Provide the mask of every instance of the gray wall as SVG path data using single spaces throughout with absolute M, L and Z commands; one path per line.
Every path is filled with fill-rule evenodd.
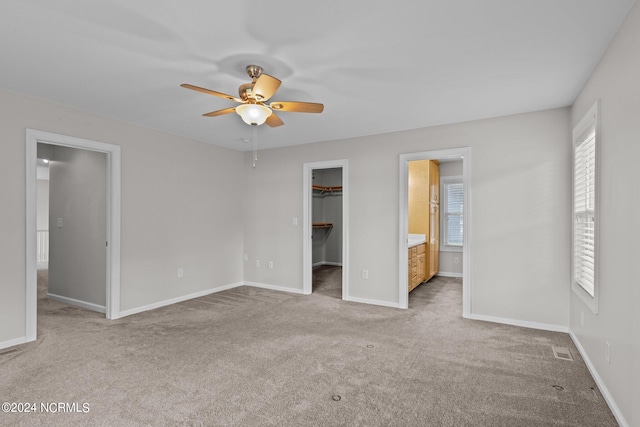
M 244 278 L 249 281 L 302 289 L 302 224 L 292 225 L 292 217 L 302 218 L 302 185 L 303 163 L 347 159 L 349 163 L 349 261 L 349 296 L 394 304 L 398 302 L 399 254 L 399 154 L 467 146 L 471 147 L 471 200 L 473 233 L 471 237 L 472 313 L 561 326 L 568 326 L 570 168 L 571 162 L 569 109 L 565 108 L 532 113 L 401 132 L 261 151 L 259 168 L 251 169 L 251 153 L 245 154 L 245 249 L 260 259 L 277 258 L 277 269 L 269 270 L 245 265 Z M 361 269 L 369 269 L 369 280 L 360 278 Z
M 313 222 L 332 222 L 334 226 L 330 229 L 317 229 L 313 231 L 312 254 L 312 260 L 313 264 L 324 264 L 341 265 L 342 261 L 342 197 L 341 193 L 336 193 L 332 195 L 327 194 L 322 196 L 318 195 L 313 197 L 313 207 L 312 218 Z M 331 168 L 329 169 L 319 169 L 314 171 L 314 184 L 328 186 L 342 186 L 342 168 Z
M 49 180 L 44 180 L 38 179 L 37 182 L 37 230 L 49 230 Z
M 241 282 L 243 234 L 242 221 L 242 153 L 195 141 L 71 108 L 0 90 L 0 141 L 3 151 L 0 161 L 0 200 L 3 206 L 0 225 L 0 343 L 19 342 L 25 335 L 25 205 L 25 129 L 29 128 L 120 145 L 122 156 L 122 175 L 121 310 L 127 310 L 187 295 Z M 184 268 L 184 278 L 177 278 L 177 268 Z
M 597 99 L 601 101 L 600 184 L 600 256 L 598 277 L 600 293 L 598 315 L 593 314 L 577 295 L 571 292 L 571 305 L 570 326 L 630 426 L 640 426 L 640 324 L 640 289 L 636 267 L 638 262 L 638 243 L 640 239 L 640 227 L 637 220 L 640 204 L 638 189 L 638 160 L 640 156 L 640 39 L 640 4 L 636 3 L 616 37 L 575 102 L 572 111 L 571 123 L 575 126 Z M 611 344 L 611 363 L 605 361 L 605 341 Z M 584 315 L 584 326 L 580 320 Z
M 55 146 L 50 161 L 50 207 L 49 214 L 50 248 L 48 293 L 60 297 L 68 298 L 92 304 L 104 309 L 106 302 L 106 253 L 107 167 L 107 155 L 102 153 L 59 146 Z M 62 227 L 58 223 L 58 219 L 62 219 Z
M 458 248 L 454 251 L 448 250 L 443 250 L 444 247 L 441 243 L 440 247 L 439 260 L 439 273 L 447 276 L 462 277 L 463 271 L 463 253 L 462 248 Z M 456 161 L 450 161 L 442 162 L 439 168 L 441 180 L 444 178 L 452 176 L 457 176 L 462 177 L 463 173 L 463 163 L 461 159 Z M 443 224 L 443 214 L 444 208 L 441 202 L 440 208 L 441 220 L 441 224 Z M 442 227 L 440 235 L 442 238 L 444 229 Z M 443 192 L 441 188 L 441 201 L 442 199 Z M 456 257 L 458 262 L 456 263 Z

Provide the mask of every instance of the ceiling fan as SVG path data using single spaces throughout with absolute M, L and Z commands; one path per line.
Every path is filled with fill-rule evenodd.
M 247 65 L 246 70 L 248 75 L 252 78 L 252 82 L 240 85 L 238 90 L 239 98 L 227 94 L 211 90 L 188 84 L 182 84 L 181 87 L 232 100 L 241 104 L 237 106 L 202 114 L 206 117 L 214 117 L 228 114 L 235 112 L 240 115 L 244 122 L 250 125 L 255 126 L 265 123 L 271 127 L 281 126 L 285 123 L 276 115 L 274 111 L 314 113 L 321 113 L 324 108 L 323 104 L 306 102 L 282 101 L 273 101 L 267 104 L 268 100 L 272 97 L 281 85 L 281 80 L 264 73 L 262 67 L 255 65 Z

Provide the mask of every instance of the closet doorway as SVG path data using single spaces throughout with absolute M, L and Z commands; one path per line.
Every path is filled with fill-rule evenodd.
M 304 265 L 303 270 L 304 276 L 303 290 L 305 294 L 317 293 L 336 298 L 347 299 L 348 294 L 347 253 L 348 217 L 347 196 L 348 191 L 347 166 L 346 159 L 332 162 L 308 163 L 304 164 L 304 251 L 303 255 Z
M 313 291 L 330 297 L 342 298 L 342 243 L 341 239 L 342 223 L 342 167 L 312 170 L 312 290 Z

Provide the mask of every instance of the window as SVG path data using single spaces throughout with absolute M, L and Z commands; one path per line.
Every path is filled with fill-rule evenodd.
M 597 313 L 598 290 L 597 275 L 597 247 L 598 196 L 597 192 L 598 184 L 598 172 L 597 168 L 599 131 L 598 126 L 599 103 L 596 103 L 573 130 L 573 151 L 574 155 L 573 180 L 573 249 L 572 288 L 595 313 Z
M 443 231 L 441 244 L 445 250 L 449 247 L 449 250 L 461 250 L 463 243 L 463 203 L 464 197 L 462 177 L 442 177 L 442 229 Z

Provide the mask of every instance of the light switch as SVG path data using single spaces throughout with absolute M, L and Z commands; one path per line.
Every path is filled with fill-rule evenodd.
M 56 224 L 57 228 L 62 228 L 63 226 L 63 218 L 57 218 L 57 220 Z

